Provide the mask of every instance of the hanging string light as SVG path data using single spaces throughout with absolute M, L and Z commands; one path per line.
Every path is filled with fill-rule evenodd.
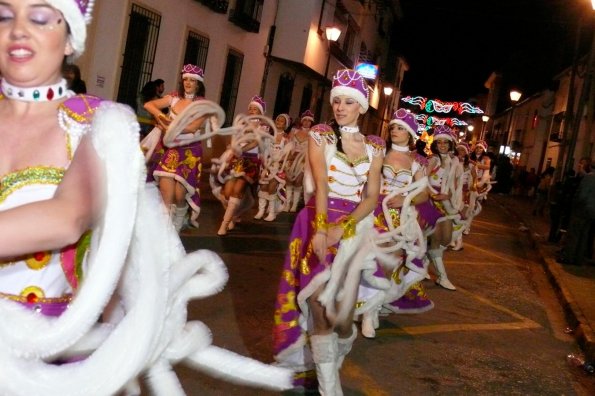
M 430 99 L 419 96 L 414 97 L 406 96 L 400 100 L 404 102 L 418 107 L 423 111 L 430 113 L 436 112 L 441 113 L 449 113 L 453 111 L 459 114 L 467 113 L 474 114 L 482 114 L 485 112 L 478 107 L 465 102 L 446 102 L 436 99 Z

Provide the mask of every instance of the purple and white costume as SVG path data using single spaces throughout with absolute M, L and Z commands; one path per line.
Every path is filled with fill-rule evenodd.
M 202 143 L 199 141 L 183 146 L 166 148 L 160 141 L 154 151 L 149 163 L 149 168 L 147 177 L 147 181 L 151 182 L 154 181 L 158 183 L 160 178 L 164 177 L 171 178 L 183 185 L 186 191 L 186 200 L 192 211 L 190 221 L 195 227 L 199 227 L 197 220 L 200 213 L 200 195 L 199 186 L 202 169 L 202 156 L 203 154 Z M 172 93 L 169 108 L 169 117 L 174 120 L 177 115 L 174 108 L 180 99 L 177 93 Z M 197 101 L 203 98 L 196 98 Z
M 330 279 L 335 258 L 341 248 L 340 244 L 330 247 L 325 262 L 321 263 L 313 252 L 312 243 L 314 232 L 312 223 L 316 215 L 315 200 L 313 197 L 297 215 L 290 238 L 289 250 L 285 259 L 282 276 L 275 305 L 274 344 L 275 356 L 280 365 L 293 368 L 302 372 L 312 369 L 313 365 L 307 343 L 307 333 L 310 329 L 311 321 L 309 317 L 307 299 Z M 327 208 L 328 222 L 332 223 L 353 212 L 361 201 L 373 157 L 383 155 L 384 143 L 378 136 L 367 136 L 365 141 L 366 155 L 351 163 L 343 153 L 336 151 L 327 161 L 327 170 L 329 189 Z M 327 147 L 336 147 L 336 135 L 328 125 L 320 124 L 312 128 L 309 135 L 320 145 L 325 140 Z M 356 235 L 366 226 L 372 229 L 372 214 L 357 224 Z
M 0 263 L 0 298 L 16 301 L 29 308 L 50 316 L 59 316 L 66 309 L 83 278 L 85 272 L 87 251 L 91 240 L 90 233 L 85 233 L 77 243 L 58 250 L 37 252 Z M 86 128 L 90 123 L 93 114 L 100 103 L 100 99 L 89 95 L 81 95 L 69 98 L 59 106 L 59 115 L 64 132 L 64 148 L 67 153 L 69 162 L 65 167 L 39 166 L 29 167 L 11 172 L 0 177 L 0 212 L 30 203 L 49 199 L 53 197 L 67 170 Z

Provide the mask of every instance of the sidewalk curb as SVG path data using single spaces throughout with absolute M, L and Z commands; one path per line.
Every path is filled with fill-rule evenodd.
M 584 352 L 586 361 L 595 361 L 595 333 L 587 321 L 579 305 L 575 302 L 574 298 L 562 280 L 561 270 L 558 263 L 552 258 L 547 257 L 544 253 L 541 244 L 533 239 L 532 235 L 528 236 L 538 252 L 547 275 L 561 301 L 565 314 L 570 326 L 574 331 L 574 335 L 577 342 Z
M 528 229 L 519 232 L 526 235 L 531 246 L 536 249 L 542 265 L 550 282 L 552 285 L 559 299 L 565 314 L 566 319 L 573 330 L 573 334 L 577 343 L 582 349 L 585 355 L 585 361 L 595 361 L 595 333 L 587 321 L 582 311 L 572 295 L 563 281 L 563 277 L 560 266 L 552 257 L 549 257 L 542 244 L 535 236 L 535 230 L 531 228 L 531 224 L 527 224 L 514 208 L 506 207 L 497 198 L 493 200 L 512 215 Z

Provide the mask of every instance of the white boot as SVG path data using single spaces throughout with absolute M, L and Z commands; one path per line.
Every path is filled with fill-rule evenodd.
M 377 306 L 379 307 L 374 307 L 370 310 L 363 313 L 362 318 L 362 335 L 366 338 L 373 339 L 376 335 L 375 331 L 379 326 L 379 312 L 382 306 Z
M 436 284 L 448 290 L 456 290 L 456 288 L 448 279 L 443 261 L 443 254 L 445 247 L 441 246 L 437 249 L 432 249 L 428 250 L 428 254 L 434 264 L 437 274 Z
M 176 232 L 180 232 L 183 226 L 184 222 L 188 209 L 188 205 L 185 205 L 181 207 L 176 207 L 173 219 L 173 224 L 176 231 Z
M 276 212 L 277 196 L 278 195 L 274 194 L 273 195 L 269 195 L 268 202 L 268 215 L 263 219 L 268 222 L 274 221 L 276 217 Z
M 263 218 L 266 209 L 267 201 L 268 201 L 269 193 L 264 191 L 259 191 L 258 194 L 259 199 L 258 202 L 258 211 L 254 218 L 255 219 L 259 220 Z
M 453 247 L 452 248 L 453 251 L 459 251 L 463 249 L 463 240 L 462 235 L 458 237 L 458 238 L 454 243 Z
M 298 206 L 301 199 L 303 188 L 301 187 L 294 187 L 293 194 L 293 198 L 292 196 L 293 201 L 292 205 L 290 209 L 290 212 L 296 212 Z
M 293 192 L 294 187 L 292 186 L 287 186 L 286 189 L 286 200 L 283 206 L 282 211 L 284 212 L 288 212 L 290 208 Z
M 357 337 L 357 327 L 353 323 L 352 330 L 352 334 L 347 338 L 338 338 L 337 341 L 338 347 L 337 370 L 341 369 L 345 356 L 351 351 L 353 343 Z
M 322 396 L 333 396 L 342 395 L 337 365 L 338 355 L 338 349 L 337 334 L 333 333 L 326 335 L 314 335 L 310 337 L 312 356 L 316 366 L 316 371 L 318 382 L 318 390 Z M 336 392 L 338 388 L 340 393 Z
M 170 204 L 168 208 L 169 217 L 172 224 L 173 226 L 174 224 L 175 218 L 177 206 L 174 204 Z
M 234 213 L 236 209 L 240 203 L 240 199 L 235 197 L 230 197 L 228 203 L 221 225 L 217 233 L 218 235 L 222 236 L 227 234 L 228 227 L 233 217 Z

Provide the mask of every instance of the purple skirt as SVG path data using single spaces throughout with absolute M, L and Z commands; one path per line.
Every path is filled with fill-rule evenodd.
M 430 199 L 415 206 L 418 213 L 418 221 L 420 224 L 421 228 L 425 235 L 429 235 L 433 232 L 438 221 L 443 215 L 433 204 L 431 200 Z
M 389 304 L 403 313 L 417 313 L 424 312 L 433 308 L 434 304 L 427 296 L 420 281 L 411 285 L 407 292 L 400 298 L 391 302 Z M 433 210 L 433 205 L 429 204 L 429 208 L 425 205 L 427 201 L 416 206 L 418 213 L 418 220 L 423 231 L 429 224 L 433 230 L 437 220 L 440 216 L 436 217 L 437 213 Z M 376 229 L 380 232 L 388 232 L 389 228 L 382 207 L 382 202 L 386 195 L 380 195 L 377 207 L 374 212 L 374 224 Z M 391 282 L 395 282 L 400 281 L 397 276 L 404 271 L 413 270 L 417 272 L 425 272 L 426 270 L 423 259 L 415 258 L 409 263 L 407 263 L 407 267 L 415 267 L 410 269 L 404 269 L 396 268 L 391 277 Z M 396 229 L 400 224 L 400 207 L 393 209 L 389 209 L 392 224 Z M 377 276 L 384 276 L 384 273 L 378 264 L 378 269 L 374 275 Z M 402 265 L 406 265 L 407 251 L 403 252 L 402 261 Z
M 314 234 L 312 223 L 316 213 L 314 196 L 299 213 L 296 218 L 289 240 L 289 250 L 285 258 L 281 279 L 275 305 L 273 338 L 274 336 L 274 350 L 276 355 L 304 340 L 305 330 L 299 324 L 308 322 L 306 317 L 300 317 L 302 313 L 298 303 L 298 295 L 301 302 L 306 300 L 310 296 L 302 292 L 319 274 L 331 267 L 339 245 L 330 246 L 324 263 L 320 262 L 313 250 L 311 241 Z M 328 222 L 336 222 L 339 218 L 351 214 L 359 203 L 335 198 L 329 198 L 327 212 Z
M 200 206 L 200 195 L 199 186 L 202 169 L 202 157 L 203 153 L 201 141 L 189 145 L 172 148 L 164 148 L 161 143 L 156 149 L 149 163 L 148 167 L 147 182 L 157 181 L 161 177 L 168 177 L 173 178 L 185 187 L 187 192 L 186 199 L 194 211 L 199 210 Z
M 239 178 L 244 178 L 248 183 L 252 184 L 256 182 L 260 173 L 261 162 L 258 153 L 252 153 L 244 152 L 241 157 L 235 157 L 231 162 L 229 166 L 229 173 L 232 177 Z
M 434 308 L 434 303 L 429 299 L 421 282 L 417 282 L 412 285 L 402 297 L 389 303 L 393 312 L 404 314 L 414 314 L 426 312 Z

